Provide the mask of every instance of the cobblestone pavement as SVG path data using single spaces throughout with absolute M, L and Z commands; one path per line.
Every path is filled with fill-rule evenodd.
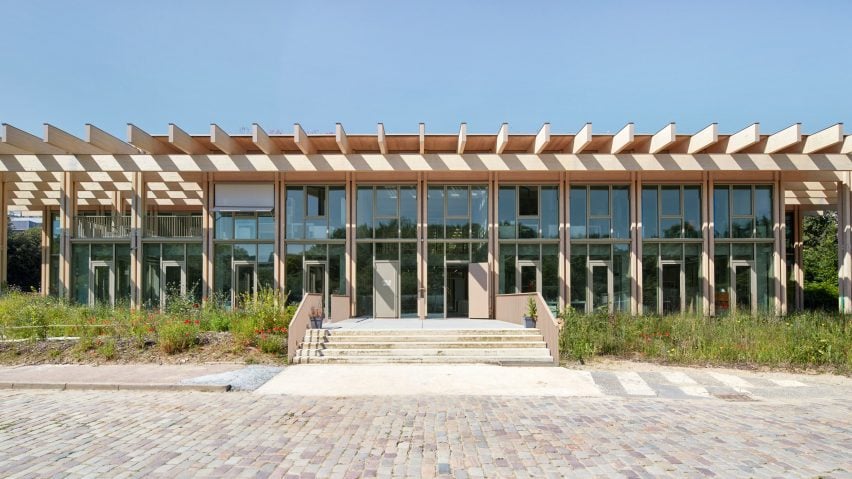
M 264 396 L 247 393 L 165 393 L 1 390 L 0 395 L 0 477 L 167 477 L 210 476 L 233 477 L 714 477 L 852 477 L 852 406 L 845 396 L 794 397 L 787 400 L 728 401 L 716 398 L 687 400 L 656 397 L 499 397 L 489 396 L 415 397 L 318 397 Z

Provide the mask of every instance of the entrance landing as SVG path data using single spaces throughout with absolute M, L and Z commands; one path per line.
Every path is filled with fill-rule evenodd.
M 507 322 L 489 319 L 476 319 L 460 318 L 438 319 L 400 318 L 395 319 L 363 318 L 351 318 L 346 320 L 333 323 L 325 323 L 322 329 L 333 330 L 416 330 L 420 329 L 429 330 L 453 330 L 524 329 L 523 326 Z

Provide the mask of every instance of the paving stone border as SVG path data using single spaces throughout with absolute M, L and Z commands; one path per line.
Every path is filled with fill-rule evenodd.
M 125 384 L 117 383 L 113 384 L 107 383 L 49 383 L 27 382 L 0 382 L 0 389 L 33 390 L 31 389 L 52 390 L 72 390 L 83 391 L 87 390 L 108 391 L 163 391 L 178 392 L 182 391 L 203 392 L 227 392 L 231 390 L 231 385 L 176 384 Z

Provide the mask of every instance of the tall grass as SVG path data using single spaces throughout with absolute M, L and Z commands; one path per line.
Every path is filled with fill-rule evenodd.
M 230 310 L 214 297 L 203 306 L 195 303 L 191 293 L 170 295 L 163 310 L 133 310 L 125 306 L 98 306 L 92 307 L 77 305 L 62 299 L 12 290 L 0 291 L 0 339 L 25 339 L 42 340 L 48 337 L 66 336 L 79 337 L 92 344 L 95 337 L 132 338 L 140 348 L 148 341 L 155 341 L 165 353 L 170 354 L 186 350 L 196 344 L 200 333 L 230 331 L 239 347 L 257 346 L 261 336 L 273 332 L 278 336 L 285 336 L 294 308 L 283 304 L 282 298 L 273 290 L 260 290 L 255 297 L 244 298 L 242 310 Z M 265 347 L 268 351 L 274 347 Z
M 563 359 L 583 360 L 600 355 L 653 360 L 681 364 L 756 365 L 779 367 L 824 368 L 847 374 L 852 372 L 852 319 L 837 314 L 819 313 L 800 313 L 781 318 L 764 315 L 732 315 L 714 318 L 690 315 L 650 316 L 632 317 L 625 315 L 582 315 L 567 311 L 562 313 L 564 324 L 560 339 L 560 348 Z

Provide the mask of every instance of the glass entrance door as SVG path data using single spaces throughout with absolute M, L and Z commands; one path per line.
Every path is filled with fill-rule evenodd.
M 90 282 L 89 288 L 90 294 L 90 304 L 95 305 L 114 305 L 114 274 L 113 263 L 110 261 L 91 261 Z
M 732 263 L 732 282 L 733 286 L 732 291 L 733 295 L 732 302 L 737 311 L 742 312 L 752 313 L 756 311 L 756 276 L 753 263 L 745 261 L 736 261 Z
M 588 289 L 590 297 L 588 298 L 589 312 L 601 311 L 611 313 L 613 309 L 613 278 L 611 264 L 608 262 L 589 261 L 589 280 Z
M 446 283 L 445 288 L 446 293 L 445 298 L 446 303 L 445 307 L 446 317 L 467 317 L 469 309 L 468 282 L 468 263 L 447 263 L 445 266 L 445 279 Z
M 538 262 L 528 261 L 520 261 L 518 264 L 519 273 L 517 276 L 517 288 L 520 293 L 524 293 L 541 292 L 541 272 Z
M 256 288 L 256 275 L 254 263 L 236 263 L 234 266 L 234 287 L 232 291 L 234 295 L 233 303 L 238 309 L 244 306 L 246 299 L 250 299 L 255 296 Z
M 328 305 L 327 298 L 327 284 L 326 267 L 325 263 L 319 262 L 305 262 L 305 270 L 304 289 L 305 293 L 314 293 L 322 295 L 324 305 Z
M 170 297 L 186 295 L 186 277 L 184 263 L 177 261 L 163 261 L 162 266 L 162 271 L 161 276 L 163 279 L 161 291 L 161 304 L 164 309 L 168 302 Z
M 681 312 L 683 308 L 683 279 L 681 263 L 676 262 L 661 264 L 661 298 L 662 304 L 661 306 L 662 314 L 676 314 Z

